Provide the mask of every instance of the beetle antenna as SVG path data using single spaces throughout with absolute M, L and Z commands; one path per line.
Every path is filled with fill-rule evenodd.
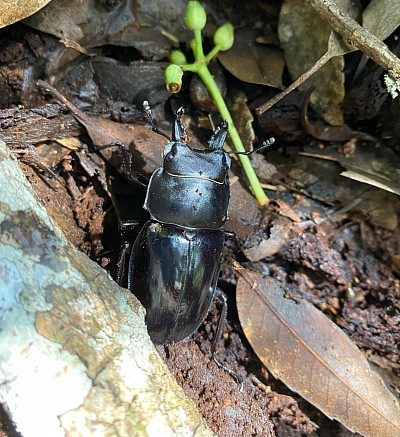
M 275 143 L 275 139 L 276 138 L 272 137 L 267 140 L 264 140 L 259 147 L 253 148 L 253 150 L 245 152 L 235 151 L 229 151 L 225 152 L 228 154 L 245 155 L 250 156 L 252 153 L 259 152 L 262 150 L 263 150 Z
M 170 142 L 172 141 L 170 137 L 166 134 L 158 129 L 155 122 L 154 117 L 153 119 L 151 108 L 148 101 L 144 101 L 143 104 L 143 109 L 146 115 L 148 120 L 150 123 L 152 127 L 152 131 L 168 139 L 169 143 Z

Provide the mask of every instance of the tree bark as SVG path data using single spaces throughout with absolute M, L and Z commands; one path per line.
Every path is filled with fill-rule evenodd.
M 43 435 L 55 437 L 100 435 L 105 436 L 209 436 L 213 435 L 193 404 L 183 393 L 158 355 L 148 336 L 144 322 L 144 310 L 130 293 L 116 285 L 105 271 L 72 246 L 36 198 L 4 142 L 0 141 L 0 401 L 18 430 L 25 437 Z

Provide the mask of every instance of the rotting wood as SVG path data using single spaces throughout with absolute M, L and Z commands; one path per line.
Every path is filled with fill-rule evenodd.
M 0 127 L 1 125 L 0 139 L 6 143 L 10 148 L 23 148 L 27 145 L 34 145 L 58 138 L 62 138 L 75 137 L 84 132 L 84 128 L 79 124 L 71 114 L 64 114 L 61 105 L 57 104 L 48 104 L 41 107 L 28 109 L 14 108 L 0 111 Z

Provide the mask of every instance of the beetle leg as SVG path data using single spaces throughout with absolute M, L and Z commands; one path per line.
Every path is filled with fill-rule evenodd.
M 132 249 L 132 242 L 124 241 L 121 246 L 119 258 L 117 268 L 116 281 L 118 285 L 122 287 L 126 287 L 126 282 L 127 268 L 128 262 Z
M 222 309 L 219 318 L 216 332 L 214 340 L 211 347 L 211 351 L 213 359 L 217 366 L 223 369 L 228 373 L 235 378 L 239 386 L 239 392 L 243 392 L 243 377 L 236 372 L 223 365 L 217 358 L 216 353 L 216 348 L 222 332 L 222 329 L 226 321 L 227 307 L 227 296 L 222 290 L 217 287 L 215 291 L 215 297 L 219 300 L 222 305 Z
M 131 221 L 119 222 L 119 228 L 123 237 L 117 266 L 116 281 L 121 287 L 128 287 L 128 269 L 129 261 L 132 251 L 134 241 L 131 237 L 132 231 L 140 224 L 137 222 Z
M 224 236 L 227 238 L 231 238 L 229 239 L 236 238 L 236 233 L 232 231 L 230 231 L 224 230 Z
M 120 141 L 116 141 L 108 144 L 95 145 L 95 149 L 100 152 L 105 149 L 117 147 L 118 148 L 118 152 L 121 158 L 121 162 L 120 166 L 116 169 L 119 173 L 123 175 L 129 179 L 135 181 L 135 177 L 131 178 L 131 175 L 134 173 L 131 171 L 132 157 L 132 153 L 128 146 L 124 143 Z M 138 183 L 144 185 L 138 179 L 137 181 Z M 108 160 L 106 156 L 102 156 L 107 160 Z M 147 188 L 147 186 L 144 187 Z

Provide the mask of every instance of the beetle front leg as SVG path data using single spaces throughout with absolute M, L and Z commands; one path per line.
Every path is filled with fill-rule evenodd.
M 236 372 L 223 365 L 217 358 L 216 354 L 217 354 L 216 350 L 219 340 L 221 336 L 223 327 L 226 322 L 227 306 L 227 296 L 222 290 L 217 287 L 215 291 L 215 296 L 219 301 L 222 305 L 222 309 L 219 317 L 216 331 L 214 340 L 211 347 L 211 351 L 213 359 L 217 366 L 223 369 L 228 373 L 235 378 L 239 386 L 239 392 L 243 392 L 243 377 Z

